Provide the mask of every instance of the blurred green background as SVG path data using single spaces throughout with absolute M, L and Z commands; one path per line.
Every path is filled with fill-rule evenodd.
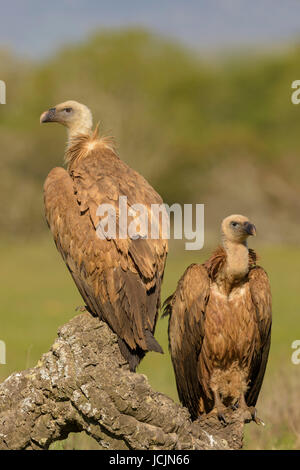
M 73 99 L 83 102 L 90 107 L 104 134 L 113 134 L 117 140 L 120 157 L 146 177 L 167 203 L 205 203 L 205 248 L 199 252 L 186 252 L 182 243 L 171 241 L 162 296 L 163 300 L 173 291 L 185 268 L 192 262 L 203 262 L 218 241 L 221 218 L 233 213 L 248 215 L 258 228 L 258 235 L 250 244 L 260 254 L 260 261 L 269 273 L 273 292 L 274 314 L 272 345 L 266 377 L 258 404 L 259 416 L 267 423 L 264 428 L 251 424 L 246 427 L 245 447 L 251 449 L 300 449 L 300 413 L 297 395 L 300 385 L 300 367 L 291 364 L 292 342 L 300 337 L 299 306 L 300 255 L 299 236 L 300 208 L 300 108 L 291 103 L 291 82 L 300 77 L 300 46 L 296 45 L 281 49 L 230 54 L 213 58 L 203 57 L 179 43 L 142 29 L 134 28 L 96 33 L 80 43 L 63 48 L 53 56 L 37 61 L 24 60 L 5 49 L 0 50 L 1 78 L 7 82 L 7 105 L 0 105 L 1 178 L 0 193 L 1 207 L 0 230 L 1 282 L 0 337 L 7 345 L 7 365 L 0 365 L 0 381 L 16 370 L 33 366 L 52 344 L 59 326 L 76 314 L 75 309 L 82 301 L 55 247 L 44 220 L 42 187 L 47 174 L 54 166 L 62 165 L 66 139 L 65 130 L 59 126 L 39 126 L 39 117 L 42 111 L 62 101 Z M 177 393 L 167 345 L 167 319 L 158 321 L 157 338 L 164 348 L 164 356 L 152 353 L 147 355 L 138 370 L 147 375 L 153 387 L 177 400 Z M 60 448 L 93 448 L 97 445 L 83 436 L 71 436 Z

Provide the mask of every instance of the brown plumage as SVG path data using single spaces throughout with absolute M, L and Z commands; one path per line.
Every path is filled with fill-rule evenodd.
M 248 409 L 256 423 L 261 421 L 256 417 L 255 405 L 261 388 L 269 352 L 271 332 L 271 295 L 268 277 L 263 268 L 256 265 L 256 253 L 248 248 L 246 240 L 248 236 L 256 233 L 255 228 L 245 217 L 238 215 L 226 217 L 222 224 L 223 246 L 218 248 L 204 264 L 193 264 L 188 267 L 179 281 L 175 292 L 165 302 L 165 314 L 169 314 L 169 344 L 179 397 L 184 406 L 188 408 L 193 420 L 204 413 L 217 412 L 220 419 L 224 419 L 223 411 L 225 406 L 237 406 Z
M 118 230 L 119 196 L 127 196 L 128 205 L 139 203 L 150 209 L 150 204 L 162 204 L 161 198 L 142 176 L 122 162 L 117 155 L 111 138 L 98 138 L 98 128 L 92 133 L 92 118 L 89 109 L 85 106 L 71 100 L 42 113 L 41 122 L 60 122 L 68 128 L 69 138 L 65 157 L 67 171 L 62 168 L 55 168 L 49 173 L 44 186 L 44 197 L 46 218 L 53 235 L 58 250 L 61 254 L 89 310 L 108 323 L 114 332 L 118 335 L 120 350 L 133 371 L 148 350 L 163 352 L 154 337 L 154 333 L 160 302 L 160 293 L 167 253 L 167 241 L 162 239 L 98 238 L 96 231 L 100 218 L 95 214 L 99 205 L 108 203 L 116 208 Z

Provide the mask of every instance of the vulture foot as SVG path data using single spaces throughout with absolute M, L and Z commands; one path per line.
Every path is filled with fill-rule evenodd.
M 243 410 L 249 415 L 250 415 L 249 418 L 245 418 L 245 422 L 247 423 L 253 421 L 258 425 L 263 425 L 264 427 L 265 423 L 257 416 L 257 411 L 255 407 L 253 406 L 248 406 L 245 399 L 244 395 L 241 396 L 240 402 L 238 406 Z
M 234 403 L 235 404 L 230 405 L 231 409 L 234 411 L 238 409 L 239 408 L 239 404 L 238 401 Z
M 257 412 L 256 408 L 252 406 L 253 407 L 248 407 L 248 409 L 251 415 L 251 421 L 254 421 L 257 425 L 261 425 L 265 426 L 265 423 L 257 416 Z
M 205 419 L 209 418 L 213 416 L 218 418 L 218 419 L 224 427 L 228 424 L 228 422 L 225 417 L 225 413 L 226 407 L 222 406 L 223 407 L 214 407 L 210 412 L 205 415 Z
M 75 311 L 83 312 L 88 311 L 87 306 L 83 305 L 85 306 L 77 306 L 75 309 Z
M 219 394 L 218 391 L 214 391 L 214 407 L 209 414 L 217 414 L 217 416 L 220 422 L 221 422 L 225 427 L 228 423 L 225 417 L 225 412 L 227 409 L 225 405 L 223 404 Z
M 80 305 L 82 306 L 77 306 L 75 309 L 75 311 L 83 312 L 87 312 L 91 314 L 94 317 L 98 317 L 98 314 L 94 313 L 87 305 Z
M 217 415 L 219 420 L 222 424 L 222 425 L 226 426 L 228 424 L 226 419 L 224 415 L 221 411 L 218 410 Z

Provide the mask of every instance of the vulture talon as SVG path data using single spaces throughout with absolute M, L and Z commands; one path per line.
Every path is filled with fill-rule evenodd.
M 249 407 L 249 410 L 251 414 L 252 421 L 253 421 L 258 425 L 266 426 L 265 425 L 265 424 L 257 415 L 257 411 L 255 407 Z
M 75 309 L 75 311 L 78 311 L 83 312 L 87 311 L 87 307 L 85 306 L 77 306 Z
M 221 422 L 223 426 L 226 426 L 228 423 L 223 413 L 222 412 L 218 412 L 217 416 L 218 416 L 219 421 Z
M 224 425 L 222 426 L 226 426 L 228 423 L 225 417 L 224 413 L 226 409 L 222 404 L 219 405 L 214 407 L 210 412 L 203 416 L 207 417 L 205 418 L 214 417 L 215 420 L 216 418 Z

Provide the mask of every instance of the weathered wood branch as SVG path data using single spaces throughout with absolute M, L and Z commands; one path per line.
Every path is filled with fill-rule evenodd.
M 116 336 L 105 323 L 85 312 L 75 317 L 59 330 L 58 337 L 48 353 L 44 354 L 36 367 L 13 374 L 0 385 L 0 449 L 47 449 L 51 443 L 66 438 L 70 432 L 84 431 L 98 441 L 103 449 L 176 449 L 180 450 L 197 449 L 222 449 L 239 448 L 242 444 L 244 420 L 239 411 L 229 412 L 227 426 L 222 425 L 214 415 L 192 423 L 187 410 L 174 402 L 168 397 L 153 390 L 144 375 L 131 373 L 119 350 Z

